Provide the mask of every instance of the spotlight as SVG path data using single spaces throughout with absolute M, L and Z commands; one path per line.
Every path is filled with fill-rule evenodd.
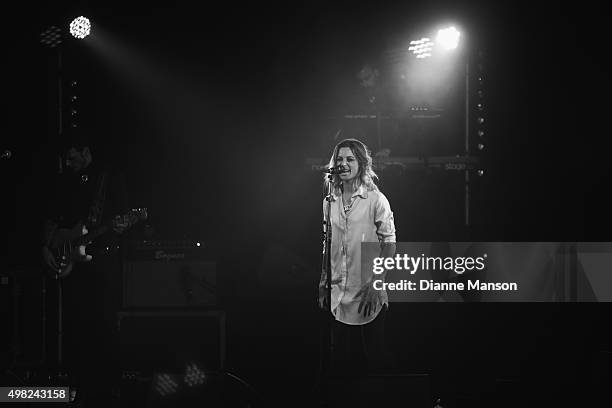
M 478 116 L 477 121 L 479 124 L 483 124 L 485 120 L 483 117 L 479 117 Z
M 484 144 L 480 143 L 478 145 L 478 149 L 482 151 L 482 149 L 483 151 L 485 147 Z
M 449 50 L 457 48 L 459 41 L 460 36 L 460 32 L 454 27 L 448 27 L 450 28 L 441 29 L 438 31 L 436 39 L 436 44 L 441 45 L 444 49 Z
M 483 169 L 479 169 L 477 172 L 478 176 L 482 176 L 484 175 L 484 171 Z
M 484 108 L 484 104 L 482 103 L 478 103 L 476 106 L 478 110 L 482 111 Z
M 70 32 L 75 38 L 79 39 L 83 39 L 89 35 L 91 31 L 91 24 L 89 19 L 83 16 L 79 16 L 73 20 L 70 24 Z
M 482 138 L 483 136 L 484 138 L 485 132 L 482 130 L 478 130 L 477 135 L 478 133 L 478 136 Z
M 433 47 L 434 43 L 429 40 L 431 39 L 425 37 L 418 40 L 414 40 L 410 42 L 410 46 L 408 50 L 413 52 L 417 58 L 426 58 L 431 56 L 431 51 Z

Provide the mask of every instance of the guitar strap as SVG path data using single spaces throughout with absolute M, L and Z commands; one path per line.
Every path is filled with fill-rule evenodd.
M 96 227 L 100 224 L 105 202 L 107 186 L 108 172 L 107 170 L 103 170 L 98 181 L 98 185 L 91 204 L 88 215 L 87 225 L 91 227 Z

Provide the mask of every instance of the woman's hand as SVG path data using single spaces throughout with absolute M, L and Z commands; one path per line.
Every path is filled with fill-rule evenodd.
M 382 302 L 380 291 L 374 289 L 373 285 L 371 280 L 368 280 L 362 287 L 355 296 L 355 298 L 361 297 L 358 309 L 358 313 L 362 313 L 366 317 L 370 315 L 375 313 Z
M 319 307 L 323 310 L 328 310 L 329 308 L 327 298 L 328 291 L 327 289 L 327 285 L 323 279 L 322 280 L 319 285 L 318 303 Z M 332 286 L 340 284 L 343 280 L 340 278 L 336 278 L 331 281 Z
M 327 289 L 325 285 L 319 285 L 318 302 L 319 308 L 322 310 L 326 310 L 328 309 L 327 294 L 328 293 Z

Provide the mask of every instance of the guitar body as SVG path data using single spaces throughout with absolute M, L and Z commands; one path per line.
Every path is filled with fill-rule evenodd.
M 86 245 L 74 245 L 73 243 L 88 233 L 87 227 L 80 223 L 70 229 L 64 228 L 58 228 L 55 232 L 51 242 L 50 248 L 54 254 L 55 260 L 59 267 L 62 274 L 66 275 L 70 273 L 74 267 L 75 263 L 80 262 L 88 262 L 92 259 L 91 255 L 86 254 Z
M 80 223 L 71 228 L 59 228 L 55 231 L 50 243 L 49 249 L 53 252 L 54 258 L 60 269 L 62 277 L 68 275 L 73 269 L 76 264 L 82 262 L 88 262 L 92 260 L 92 256 L 86 253 L 87 246 L 91 244 L 94 240 L 105 233 L 110 229 L 122 231 L 131 227 L 138 222 L 147 218 L 148 216 L 146 208 L 131 209 L 130 211 L 122 216 L 115 217 L 110 226 L 102 226 L 91 232 L 84 225 Z

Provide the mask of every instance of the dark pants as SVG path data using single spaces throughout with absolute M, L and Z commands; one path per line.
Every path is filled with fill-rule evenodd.
M 391 363 L 385 342 L 385 320 L 388 306 L 383 306 L 382 310 L 373 321 L 363 325 L 350 325 L 337 321 L 333 321 L 332 334 L 332 345 L 331 372 L 340 375 L 365 375 L 383 372 L 391 367 Z
M 371 393 L 375 391 L 370 382 L 374 380 L 378 374 L 388 374 L 393 370 L 394 365 L 386 346 L 385 337 L 385 321 L 388 307 L 384 306 L 378 315 L 373 321 L 363 325 L 349 325 L 333 320 L 332 325 L 332 349 L 328 369 L 323 371 L 317 394 L 322 406 L 332 406 L 371 407 L 376 406 L 376 396 Z M 329 343 L 329 336 L 321 342 L 325 346 Z M 323 350 L 323 355 L 328 355 L 327 350 Z

